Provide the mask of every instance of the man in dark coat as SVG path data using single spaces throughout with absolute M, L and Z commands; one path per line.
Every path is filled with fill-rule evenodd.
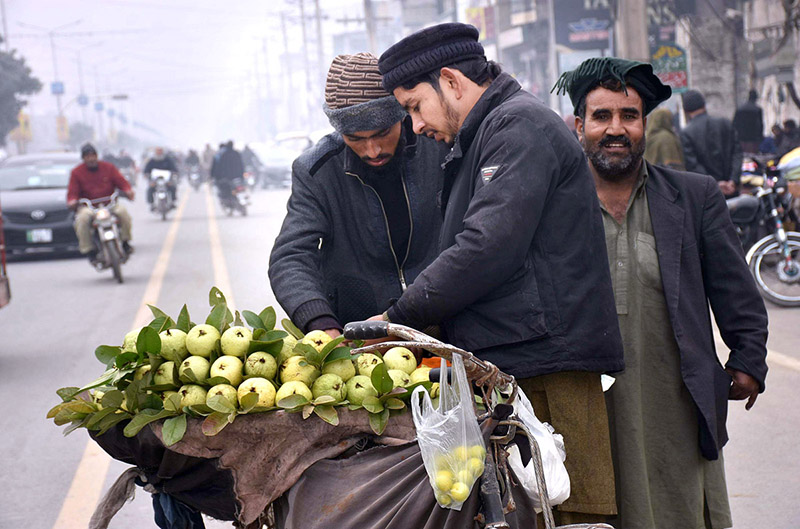
M 756 103 L 759 94 L 754 90 L 749 90 L 748 101 L 740 106 L 735 112 L 733 120 L 733 125 L 741 144 L 742 151 L 751 154 L 759 153 L 759 147 L 764 138 L 763 110 Z
M 705 100 L 702 94 L 695 90 L 690 90 L 683 94 L 683 109 L 689 123 L 681 132 L 681 140 L 683 145 L 686 170 L 712 176 L 717 181 L 721 191 L 728 198 L 738 195 L 743 154 L 736 132 L 731 122 L 725 118 L 708 116 L 705 106 Z
M 747 266 L 723 197 L 712 177 L 652 165 L 644 160 L 646 114 L 671 93 L 654 74 L 650 64 L 611 58 L 591 59 L 569 74 L 563 86 L 574 102 L 578 135 L 589 159 L 601 204 L 618 317 L 624 343 L 626 368 L 606 394 L 611 425 L 620 518 L 615 526 L 647 529 L 687 527 L 728 528 L 731 524 L 721 449 L 728 439 L 726 430 L 727 400 L 746 400 L 749 410 L 764 387 L 767 328 L 766 310 Z M 725 344 L 731 349 L 725 368 L 720 364 L 715 350 L 709 303 Z
M 436 255 L 441 219 L 435 198 L 441 187 L 441 162 L 445 153 L 434 141 L 414 136 L 403 110 L 392 95 L 381 89 L 376 57 L 366 53 L 340 55 L 334 59 L 327 77 L 324 109 L 336 132 L 326 136 L 294 162 L 292 172 L 292 190 L 285 219 L 270 256 L 269 276 L 276 298 L 295 324 L 304 331 L 323 330 L 337 337 L 346 322 L 363 320 L 387 308 L 392 300 L 398 298 Z
M 579 144 L 560 118 L 485 57 L 476 27 L 452 23 L 425 28 L 390 47 L 379 59 L 384 88 L 391 90 L 412 117 L 415 132 L 452 145 L 444 165 L 445 177 L 441 199 L 444 215 L 439 255 L 382 317 L 391 321 L 422 329 L 431 325 L 442 325 L 446 341 L 470 351 L 516 377 L 531 401 L 539 419 L 550 422 L 564 437 L 567 455 L 565 464 L 572 480 L 572 494 L 558 512 L 558 524 L 597 521 L 615 511 L 608 431 L 600 374 L 622 370 L 622 353 L 602 232 L 602 222 L 589 169 Z

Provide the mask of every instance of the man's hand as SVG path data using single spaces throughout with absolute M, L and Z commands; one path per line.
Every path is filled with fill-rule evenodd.
M 733 379 L 729 394 L 729 400 L 748 400 L 745 406 L 745 410 L 750 410 L 753 406 L 759 393 L 759 384 L 753 377 L 748 374 L 728 367 L 726 371 Z
M 135 196 L 135 193 L 133 189 L 132 189 L 124 194 L 130 201 L 133 201 Z
M 733 181 L 729 180 L 727 181 L 718 181 L 718 185 L 722 193 L 727 196 L 735 193 L 736 189 L 736 185 Z
M 341 331 L 340 333 L 339 329 L 331 328 L 333 329 L 325 329 L 324 332 L 329 335 L 332 339 L 334 339 L 340 336 L 341 336 Z
M 79 203 L 77 200 L 72 200 L 67 202 L 67 206 L 70 210 L 75 211 L 77 210 Z

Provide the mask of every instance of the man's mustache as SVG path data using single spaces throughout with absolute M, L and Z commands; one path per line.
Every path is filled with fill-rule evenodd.
M 607 135 L 599 142 L 599 146 L 604 147 L 608 146 L 610 144 L 615 143 L 619 143 L 626 147 L 631 147 L 631 143 L 629 139 L 624 135 L 618 136 L 613 136 Z

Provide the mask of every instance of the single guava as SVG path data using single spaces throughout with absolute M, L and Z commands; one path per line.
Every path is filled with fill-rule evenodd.
M 407 373 L 401 370 L 395 369 L 389 369 L 388 373 L 392 380 L 395 387 L 400 387 L 402 388 L 407 387 L 410 383 L 410 379 Z
M 208 378 L 210 369 L 210 362 L 206 357 L 192 355 L 183 360 L 179 369 L 179 375 L 182 380 L 192 382 L 186 375 L 186 371 L 191 370 L 195 378 L 197 383 L 203 383 Z
M 454 483 L 454 477 L 451 471 L 445 470 L 440 470 L 435 473 L 434 484 L 435 482 L 435 488 L 445 493 L 448 493 L 452 487 Z
M 216 341 L 221 338 L 219 331 L 211 325 L 207 324 L 201 324 L 191 328 L 186 337 L 186 346 L 190 354 L 209 358 L 216 345 Z
M 467 484 L 471 484 L 475 477 L 470 469 L 466 468 L 461 468 L 456 474 L 456 480 L 463 483 Z
M 207 405 L 214 396 L 220 396 L 224 398 L 235 408 L 237 408 L 238 401 L 237 390 L 232 386 L 228 384 L 218 384 L 209 389 L 207 393 L 206 403 Z
M 356 363 L 359 375 L 367 376 L 367 377 L 371 376 L 372 370 L 379 364 L 383 362 L 377 355 L 370 353 L 365 353 L 360 355 L 356 361 Z
M 332 337 L 325 332 L 321 330 L 313 330 L 308 333 L 302 338 L 301 343 L 312 345 L 317 351 L 321 351 L 325 346 L 328 342 L 332 341 Z
M 383 353 L 383 360 L 388 370 L 400 370 L 410 375 L 417 367 L 416 359 L 413 353 L 408 349 L 404 347 L 394 347 Z
M 122 352 L 137 352 L 136 344 L 141 328 L 132 330 L 124 336 L 122 348 Z
M 186 346 L 186 333 L 178 329 L 167 329 L 158 334 L 161 340 L 161 356 L 167 360 L 180 364 L 181 362 L 188 354 Z
M 188 384 L 182 386 L 179 390 L 181 397 L 181 406 L 192 406 L 206 403 L 207 390 L 202 386 L 194 384 Z
M 476 458 L 482 460 L 485 458 L 486 452 L 485 448 L 481 445 L 473 445 L 468 448 L 468 454 L 470 458 Z
M 429 381 L 429 373 L 431 368 L 427 366 L 421 366 L 413 371 L 410 375 L 411 384 L 415 384 L 420 382 Z
M 275 403 L 279 405 L 282 400 L 292 395 L 297 394 L 304 396 L 309 402 L 313 400 L 313 395 L 310 389 L 303 382 L 297 381 L 290 381 L 283 384 L 278 390 L 275 397 Z
M 243 362 L 239 357 L 230 355 L 222 355 L 210 367 L 209 375 L 211 378 L 216 377 L 222 377 L 228 380 L 231 385 L 235 387 L 239 385 L 243 379 Z
M 320 375 L 320 371 L 314 366 L 308 363 L 303 356 L 289 357 L 281 366 L 279 371 L 281 383 L 284 384 L 291 381 L 299 381 L 304 383 L 307 387 L 311 387 L 313 383 Z
M 297 344 L 297 340 L 293 336 L 289 335 L 283 339 L 283 343 L 282 348 L 278 356 L 277 360 L 277 364 L 281 365 L 289 358 L 295 356 L 303 356 L 302 353 L 294 351 L 294 348 Z
M 456 502 L 464 502 L 468 497 L 470 492 L 468 486 L 464 483 L 460 482 L 456 482 L 450 490 L 449 494 L 452 499 Z
M 167 391 L 163 391 L 160 395 L 162 402 L 168 400 L 171 395 L 179 394 L 179 392 L 178 391 L 170 390 L 165 390 Z M 124 401 L 122 405 L 123 409 L 127 409 L 125 407 L 126 405 Z
M 238 392 L 238 399 L 240 404 L 245 395 L 255 392 L 258 396 L 258 401 L 255 407 L 262 407 L 267 408 L 275 406 L 276 391 L 272 383 L 265 378 L 259 377 L 255 377 L 246 380 L 239 385 Z
M 345 383 L 342 378 L 335 374 L 323 374 L 313 382 L 312 392 L 314 399 L 315 399 L 321 396 L 329 396 L 334 398 L 336 404 L 346 398 L 346 388 Z
M 437 493 L 435 497 L 438 504 L 444 507 L 450 505 L 452 502 L 452 498 L 446 493 Z
M 463 445 L 461 445 L 456 447 L 453 451 L 455 458 L 460 461 L 467 461 L 469 457 L 469 448 Z
M 144 365 L 140 366 L 135 370 L 134 375 L 134 380 L 142 380 L 147 373 L 151 371 L 152 366 L 149 363 Z
M 174 362 L 170 361 L 166 361 L 161 364 L 156 371 L 153 377 L 153 385 L 160 386 L 166 385 L 177 386 L 175 382 L 177 378 L 177 370 Z
M 252 333 L 248 328 L 241 326 L 232 326 L 223 333 L 221 337 L 221 346 L 223 355 L 228 355 L 237 356 L 243 358 L 246 356 L 252 337 Z
M 359 406 L 361 405 L 366 397 L 371 396 L 377 397 L 377 391 L 373 386 L 369 377 L 364 375 L 356 375 L 346 382 L 347 392 L 347 400 L 352 404 Z
M 357 373 L 352 361 L 348 358 L 341 358 L 341 359 L 323 364 L 322 370 L 322 374 L 334 374 L 340 377 L 345 383 Z
M 260 351 L 250 354 L 244 364 L 244 371 L 246 375 L 270 379 L 274 379 L 277 372 L 277 364 L 275 358 L 269 353 Z
M 471 457 L 467 462 L 467 467 L 470 472 L 472 476 L 476 477 L 480 476 L 483 472 L 484 468 L 484 463 L 482 459 Z

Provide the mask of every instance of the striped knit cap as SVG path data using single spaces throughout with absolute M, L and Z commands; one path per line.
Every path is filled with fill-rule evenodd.
M 346 134 L 361 131 L 386 129 L 404 118 L 405 112 L 393 96 L 383 89 L 377 59 L 374 55 L 364 52 L 353 55 L 338 55 L 332 62 L 326 81 L 324 110 L 331 124 L 339 133 Z

